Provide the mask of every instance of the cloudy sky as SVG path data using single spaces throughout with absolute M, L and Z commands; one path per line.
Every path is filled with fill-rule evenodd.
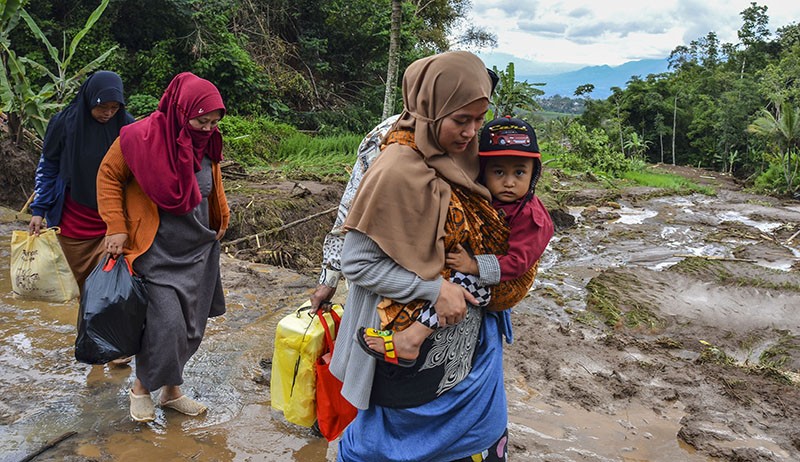
M 740 12 L 749 7 L 752 0 L 551 0 L 473 0 L 471 22 L 497 35 L 498 43 L 497 48 L 476 50 L 480 52 L 500 52 L 539 62 L 618 65 L 628 61 L 651 58 L 666 58 L 675 47 L 704 36 L 711 31 L 715 31 L 722 43 L 738 43 L 737 33 L 742 24 Z M 757 5 L 766 5 L 771 32 L 781 26 L 800 21 L 800 0 L 758 0 Z

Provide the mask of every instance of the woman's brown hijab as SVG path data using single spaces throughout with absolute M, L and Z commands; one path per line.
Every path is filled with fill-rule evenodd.
M 403 80 L 404 111 L 393 129 L 413 131 L 418 152 L 406 145 L 390 144 L 365 175 L 350 210 L 345 224 L 346 228 L 360 231 L 375 241 L 384 252 L 400 265 L 426 279 L 435 279 L 444 267 L 444 226 L 451 194 L 451 184 L 462 187 L 489 200 L 491 196 L 485 187 L 476 182 L 479 171 L 477 135 L 469 144 L 465 152 L 450 155 L 438 144 L 438 134 L 443 119 L 453 112 L 480 99 L 490 100 L 491 82 L 483 62 L 474 54 L 467 52 L 449 52 L 417 60 L 406 69 Z

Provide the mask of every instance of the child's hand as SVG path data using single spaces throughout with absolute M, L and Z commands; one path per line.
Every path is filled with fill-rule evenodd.
M 465 274 L 479 275 L 479 271 L 477 261 L 469 255 L 467 251 L 459 244 L 453 252 L 446 254 L 446 265 L 450 268 Z

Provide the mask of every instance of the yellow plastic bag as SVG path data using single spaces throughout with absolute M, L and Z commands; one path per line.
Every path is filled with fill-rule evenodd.
M 272 408 L 283 412 L 287 421 L 310 428 L 316 420 L 316 385 L 315 364 L 324 347 L 324 331 L 316 315 L 310 310 L 310 300 L 296 310 L 283 318 L 278 324 L 276 329 L 270 386 Z M 339 305 L 333 305 L 333 309 L 341 316 L 344 309 Z M 329 314 L 325 314 L 328 325 L 334 325 Z
M 11 245 L 11 272 L 12 290 L 15 297 L 59 303 L 65 303 L 79 296 L 79 289 L 62 250 L 57 238 L 58 228 L 48 228 L 37 235 L 31 235 L 26 231 L 15 230 L 12 234 Z

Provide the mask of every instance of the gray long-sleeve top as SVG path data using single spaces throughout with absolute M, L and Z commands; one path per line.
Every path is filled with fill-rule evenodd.
M 369 403 L 376 360 L 361 349 L 355 338 L 360 327 L 379 327 L 380 322 L 377 310 L 378 303 L 386 296 L 404 304 L 419 298 L 434 303 L 438 298 L 443 281 L 441 277 L 431 280 L 425 280 L 399 265 L 381 250 L 379 246 L 367 236 L 355 230 L 346 233 L 342 257 L 342 273 L 351 282 L 340 329 L 338 333 L 333 356 L 329 370 L 343 382 L 342 395 L 358 409 L 367 409 Z M 496 284 L 501 277 L 496 259 L 479 259 L 480 278 L 479 283 L 485 286 Z

